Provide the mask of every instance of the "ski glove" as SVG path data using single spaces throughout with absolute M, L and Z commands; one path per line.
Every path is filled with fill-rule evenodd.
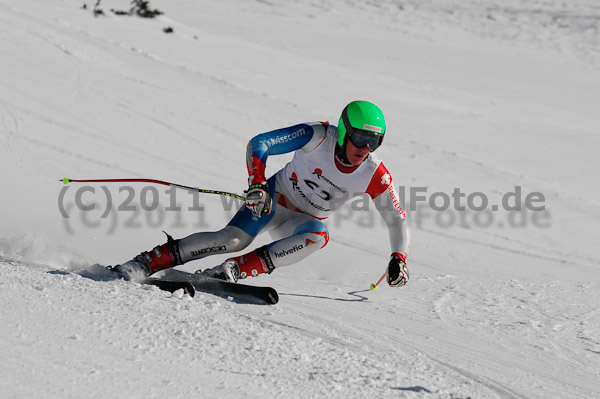
M 270 214 L 271 210 L 272 201 L 269 192 L 269 188 L 266 182 L 250 185 L 249 189 L 246 191 L 245 206 L 253 212 L 253 214 L 259 217 Z
M 388 265 L 387 272 L 387 280 L 390 287 L 400 287 L 406 285 L 409 279 L 409 273 L 406 264 L 406 258 L 403 254 L 399 253 L 393 253 Z

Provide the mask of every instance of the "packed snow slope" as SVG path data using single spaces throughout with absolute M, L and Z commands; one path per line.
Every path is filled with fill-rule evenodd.
M 129 0 L 0 0 L 0 177 L 2 181 L 0 244 L 0 391 L 3 398 L 223 397 L 242 398 L 276 397 L 539 398 L 600 398 L 600 277 L 597 250 L 600 220 L 600 166 L 595 156 L 600 146 L 600 5 L 594 0 L 349 1 L 151 0 L 150 6 L 165 13 L 154 19 L 118 15 L 111 10 L 129 10 Z M 63 185 L 58 179 L 151 178 L 205 188 L 241 193 L 246 185 L 245 146 L 252 135 L 297 123 L 324 119 L 336 124 L 344 104 L 356 99 L 370 100 L 383 108 L 388 126 L 384 144 L 377 152 L 405 193 L 414 237 L 408 262 L 412 277 L 406 288 L 367 290 L 385 270 L 389 255 L 387 231 L 377 215 L 355 202 L 328 220 L 331 244 L 304 262 L 246 282 L 274 286 L 280 293 L 280 303 L 272 307 L 243 304 L 205 294 L 190 297 L 122 281 L 105 281 L 98 265 L 119 263 L 166 240 L 161 229 L 177 237 L 223 227 L 238 206 L 217 196 L 190 194 L 145 184 Z M 188 271 L 214 266 L 225 258 L 217 256 L 180 267 Z M 291 158 L 287 155 L 269 158 L 268 169 L 273 174 Z M 517 197 L 535 199 L 535 207 L 512 211 Z M 461 209 L 439 207 L 458 190 Z M 484 195 L 488 206 L 476 211 Z M 259 237 L 257 247 L 270 239 Z

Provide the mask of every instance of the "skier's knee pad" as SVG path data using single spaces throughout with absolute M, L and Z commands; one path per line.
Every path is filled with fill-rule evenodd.
M 241 251 L 245 249 L 254 241 L 254 237 L 250 236 L 240 229 L 227 226 L 220 232 L 226 237 L 224 240 L 225 244 L 229 250 L 227 252 L 234 252 Z
M 321 248 L 327 245 L 329 241 L 329 233 L 327 228 L 325 224 L 318 220 L 314 220 L 304 223 L 296 228 L 293 235 L 305 234 L 309 233 L 312 238 L 309 238 L 312 243 L 319 244 Z
M 329 235 L 327 231 L 314 231 L 316 232 L 307 233 L 310 234 L 310 238 L 306 238 L 306 243 L 307 245 L 311 244 L 315 244 L 320 246 L 320 249 L 324 247 L 328 244 L 329 240 Z

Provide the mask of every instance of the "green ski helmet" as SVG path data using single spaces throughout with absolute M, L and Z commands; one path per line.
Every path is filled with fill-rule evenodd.
M 338 144 L 344 147 L 346 136 L 358 147 L 365 147 L 368 143 L 371 152 L 378 148 L 381 144 L 383 140 L 386 128 L 384 116 L 381 110 L 373 103 L 366 101 L 353 101 L 346 106 L 342 112 L 338 125 Z

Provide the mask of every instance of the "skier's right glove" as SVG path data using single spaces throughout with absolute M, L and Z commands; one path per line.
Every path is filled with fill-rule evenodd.
M 259 217 L 270 214 L 271 210 L 272 201 L 269 192 L 269 188 L 266 182 L 250 185 L 250 186 L 246 193 L 245 206 L 253 212 L 253 214 Z
M 406 264 L 406 258 L 404 254 L 398 253 L 393 253 L 388 265 L 387 272 L 387 280 L 390 287 L 398 287 L 406 285 L 409 279 L 409 273 Z

